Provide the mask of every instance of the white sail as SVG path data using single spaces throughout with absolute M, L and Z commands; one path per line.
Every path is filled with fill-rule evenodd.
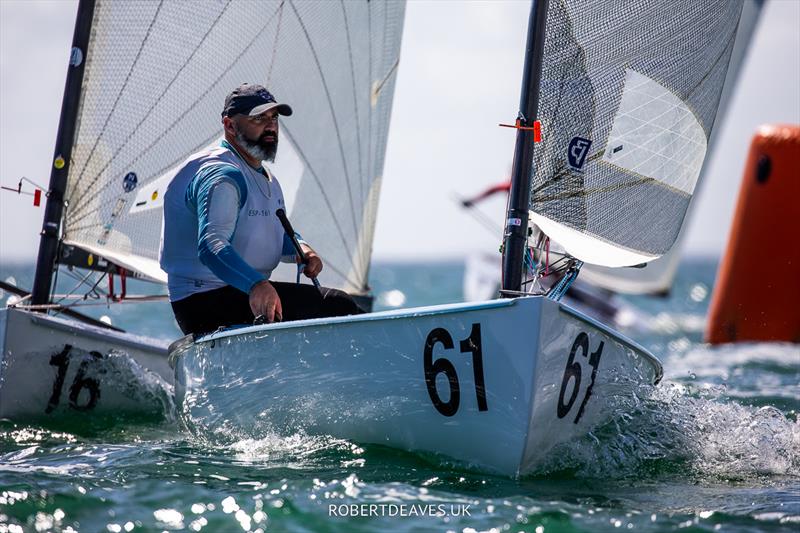
M 542 126 L 542 142 L 536 148 L 531 197 L 531 220 L 572 255 L 588 263 L 614 267 L 627 266 L 651 261 L 668 252 L 678 235 L 701 170 L 716 113 L 742 6 L 742 1 L 710 0 L 677 3 L 666 0 L 626 4 L 622 10 L 618 2 L 567 0 L 549 3 L 538 116 Z M 605 21 L 598 29 L 597 20 Z
M 669 291 L 683 252 L 687 226 L 698 203 L 698 191 L 702 193 L 702 185 L 708 170 L 708 163 L 717 145 L 716 141 L 726 118 L 729 105 L 738 82 L 738 77 L 750 46 L 756 24 L 760 16 L 764 0 L 745 0 L 728 69 L 723 88 L 714 128 L 710 137 L 704 165 L 683 226 L 672 248 L 664 255 L 650 262 L 643 268 L 612 268 L 588 264 L 581 269 L 581 279 L 595 285 L 618 293 L 633 294 L 664 294 Z
M 311 2 L 238 0 L 207 2 L 98 0 L 95 8 L 76 135 L 68 182 L 63 240 L 160 282 L 167 278 L 158 265 L 162 216 L 161 202 L 169 180 L 187 156 L 219 141 L 222 131 L 220 115 L 226 94 L 243 82 L 261 83 L 294 109 L 293 117 L 282 119 L 278 166 L 282 158 L 295 163 L 285 177 L 276 173 L 283 186 L 294 192 L 293 225 L 326 261 L 324 284 L 354 292 L 365 292 L 405 7 L 403 2 Z

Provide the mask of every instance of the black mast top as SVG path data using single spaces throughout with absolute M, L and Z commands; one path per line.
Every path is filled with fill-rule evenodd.
M 516 291 L 521 290 L 523 261 L 527 237 L 529 202 L 534 150 L 533 133 L 530 129 L 517 129 L 517 134 L 512 171 L 511 184 L 504 239 L 503 268 L 503 290 Z M 539 91 L 548 4 L 548 0 L 533 0 L 530 13 L 520 103 L 519 127 L 532 128 L 538 112 Z
M 67 75 L 48 191 L 31 301 L 33 305 L 45 304 L 49 302 L 53 273 L 59 245 L 60 229 L 64 207 L 64 196 L 66 188 L 72 149 L 74 143 L 84 70 L 95 5 L 95 0 L 81 0 L 79 4 L 73 37 L 69 68 Z

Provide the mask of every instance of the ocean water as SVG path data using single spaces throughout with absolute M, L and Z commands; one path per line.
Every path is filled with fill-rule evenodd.
M 169 401 L 163 402 L 163 412 L 151 418 L 98 420 L 78 415 L 45 423 L 0 421 L 0 531 L 298 531 L 457 531 L 694 531 L 800 531 L 800 347 L 786 344 L 747 344 L 713 348 L 702 344 L 702 333 L 716 269 L 715 261 L 694 259 L 683 262 L 669 298 L 626 297 L 632 319 L 623 332 L 651 350 L 665 364 L 663 382 L 644 394 L 633 411 L 620 413 L 590 435 L 561 447 L 536 473 L 517 479 L 487 474 L 438 457 L 302 433 L 222 442 L 194 436 L 183 428 Z M 460 301 L 463 265 L 456 263 L 377 263 L 370 273 L 378 310 Z M 145 335 L 172 340 L 180 336 L 167 306 L 161 303 L 83 308 L 89 315 L 110 317 L 114 324 Z M 31 265 L 0 265 L 0 279 L 11 277 L 21 286 L 30 288 Z M 64 273 L 59 278 L 59 292 L 69 290 L 77 282 Z M 153 291 L 146 284 L 130 283 L 129 292 Z

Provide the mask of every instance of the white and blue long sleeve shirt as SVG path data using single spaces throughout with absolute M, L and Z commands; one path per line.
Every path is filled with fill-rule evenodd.
M 269 277 L 280 261 L 295 262 L 295 250 L 275 213 L 278 208 L 285 208 L 282 190 L 276 179 L 265 168 L 251 168 L 224 139 L 220 146 L 190 156 L 174 177 L 165 193 L 160 264 L 167 274 L 170 300 L 177 301 L 199 292 L 203 292 L 230 285 L 248 294 L 253 285 Z

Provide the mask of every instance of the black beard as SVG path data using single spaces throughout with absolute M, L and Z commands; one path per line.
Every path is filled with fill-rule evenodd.
M 260 161 L 274 162 L 278 146 L 278 142 L 276 134 L 274 141 L 266 139 L 266 134 L 256 140 L 252 140 L 246 137 L 238 128 L 236 131 L 236 142 L 252 157 Z

